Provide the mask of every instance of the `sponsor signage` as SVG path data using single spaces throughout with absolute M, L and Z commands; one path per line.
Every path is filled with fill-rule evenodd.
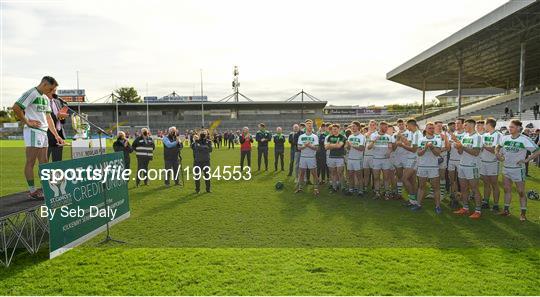
M 100 180 L 91 180 L 84 174 L 82 180 L 74 180 L 69 177 L 68 171 L 76 172 L 75 169 L 90 170 L 106 168 L 108 165 L 117 170 L 123 170 L 123 152 L 113 153 L 70 160 L 40 164 L 39 168 L 45 197 L 45 204 L 40 211 L 42 216 L 47 216 L 49 223 L 49 234 L 50 258 L 53 258 L 90 239 L 106 229 L 106 224 L 112 225 L 129 217 L 130 213 L 127 182 L 110 173 Z M 60 169 L 65 175 L 63 179 L 57 174 L 50 174 L 55 169 Z M 58 180 L 53 180 L 52 176 L 56 176 Z M 44 173 L 49 171 L 49 178 Z

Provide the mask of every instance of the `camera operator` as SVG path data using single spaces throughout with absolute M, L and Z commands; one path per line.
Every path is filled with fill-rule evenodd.
M 146 128 L 141 128 L 141 135 L 136 138 L 133 142 L 132 146 L 136 154 L 137 160 L 137 165 L 136 186 L 140 185 L 139 172 L 142 170 L 144 173 L 144 184 L 148 186 L 148 169 L 149 163 L 153 158 L 153 152 L 155 148 L 155 145 L 152 138 L 150 136 L 149 130 Z
M 208 139 L 208 135 L 207 131 L 203 130 L 197 135 L 196 133 L 193 137 L 193 142 L 191 145 L 192 151 L 193 149 L 194 164 L 193 166 L 194 172 L 201 172 L 200 178 L 195 178 L 195 188 L 196 193 L 200 193 L 200 179 L 203 178 L 205 179 L 206 192 L 210 194 L 210 154 L 212 151 L 212 142 Z
M 181 161 L 181 157 L 180 153 L 183 146 L 178 133 L 177 128 L 173 126 L 168 129 L 168 134 L 164 136 L 162 140 L 164 145 L 164 160 L 166 173 L 164 182 L 166 186 L 170 186 L 171 179 L 175 179 L 174 180 L 175 185 L 179 185 L 179 176 L 178 172 L 180 165 Z

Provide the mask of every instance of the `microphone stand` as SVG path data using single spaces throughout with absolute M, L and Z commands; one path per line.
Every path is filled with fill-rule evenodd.
M 70 111 L 69 113 L 77 115 L 81 119 L 92 127 L 96 129 L 98 134 L 99 140 L 99 145 L 100 151 L 101 161 L 102 167 L 104 163 L 104 152 L 105 148 L 103 146 L 102 140 L 102 136 L 105 135 L 111 137 L 112 135 L 101 128 L 84 117 L 79 113 L 68 106 L 67 103 L 62 100 L 63 105 Z M 110 235 L 110 225 L 109 223 L 110 221 L 107 217 L 106 226 L 106 238 L 97 244 L 100 245 L 105 244 L 110 242 L 123 243 L 127 243 L 120 240 L 113 239 Z M 102 193 L 103 193 L 105 209 L 108 209 L 108 205 L 106 192 L 104 188 L 104 183 L 100 182 Z

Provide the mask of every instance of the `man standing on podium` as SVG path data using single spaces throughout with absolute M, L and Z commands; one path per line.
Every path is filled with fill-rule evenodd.
M 49 129 L 58 144 L 64 144 L 64 140 L 60 136 L 55 128 L 54 122 L 51 116 L 51 107 L 49 99 L 45 94 L 51 93 L 58 85 L 57 81 L 53 77 L 44 76 L 39 85 L 27 91 L 17 100 L 13 106 L 13 110 L 17 118 L 24 124 L 23 135 L 26 151 L 26 161 L 24 171 L 29 190 L 29 197 L 33 199 L 42 200 L 44 196 L 41 189 L 36 189 L 34 181 L 34 173 L 33 168 L 37 159 L 40 164 L 47 162 L 47 153 L 48 141 L 47 132 Z

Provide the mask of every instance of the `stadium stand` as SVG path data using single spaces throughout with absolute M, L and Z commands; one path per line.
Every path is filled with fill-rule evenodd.
M 510 94 L 492 97 L 463 107 L 461 116 L 466 117 L 477 116 L 481 116 L 485 117 L 490 116 L 500 119 L 504 114 L 504 110 L 507 104 L 514 112 L 514 115 L 517 115 L 518 107 L 518 93 L 510 93 Z M 420 122 L 424 124 L 431 121 L 447 121 L 452 120 L 458 117 L 458 113 L 457 109 L 449 110 L 451 111 L 425 118 Z M 531 91 L 529 92 L 525 92 L 525 96 L 523 100 L 523 109 L 527 108 L 524 106 L 529 106 L 529 110 L 535 102 L 534 96 L 538 95 L 537 91 Z M 530 105 L 525 105 L 530 103 Z

